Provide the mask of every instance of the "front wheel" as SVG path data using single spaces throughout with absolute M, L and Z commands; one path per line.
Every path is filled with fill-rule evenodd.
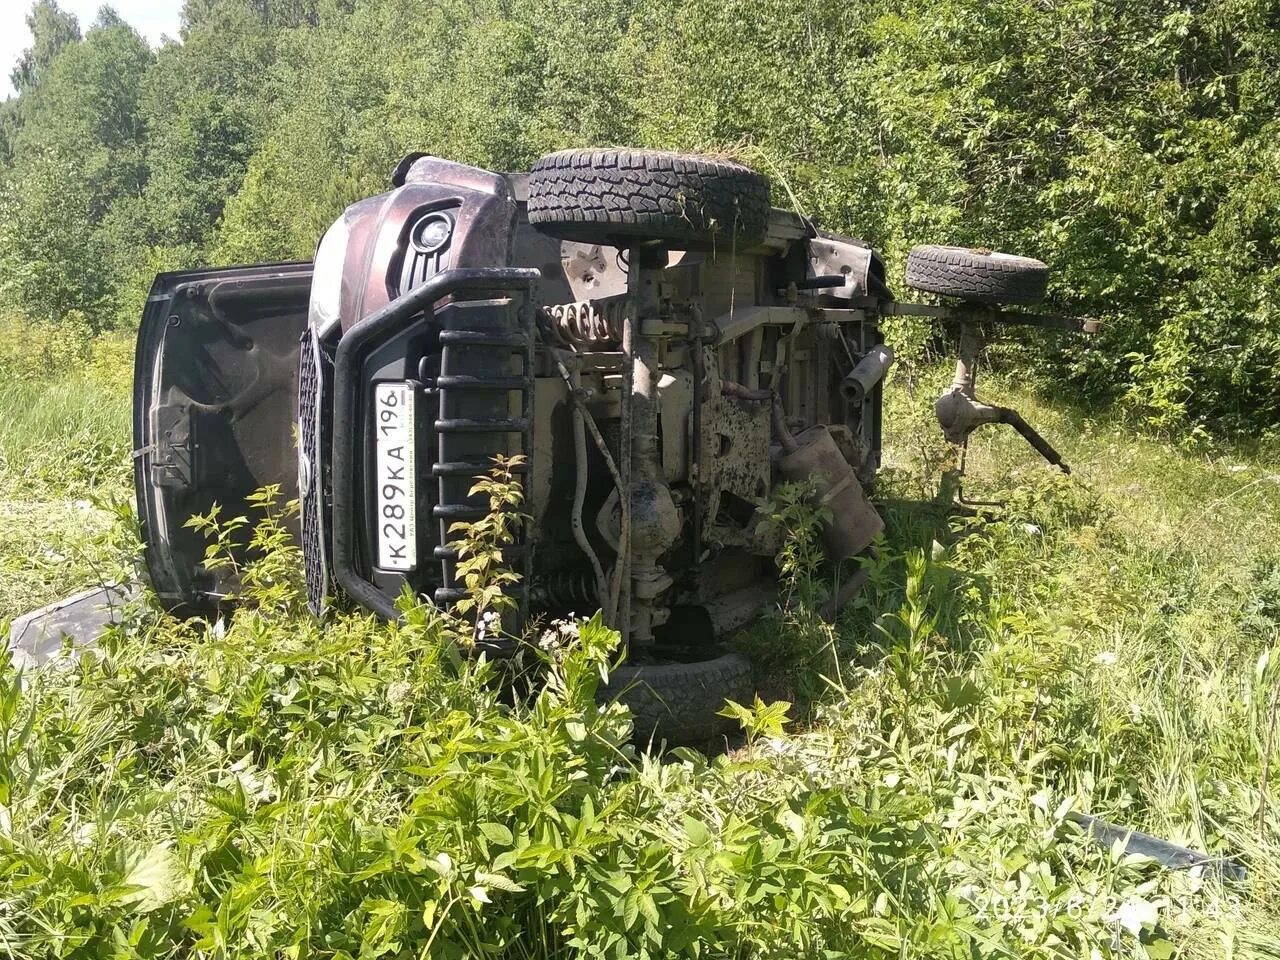
M 609 683 L 598 690 L 598 699 L 603 703 L 616 701 L 628 706 L 634 718 L 634 739 L 639 744 L 700 745 L 734 732 L 737 721 L 718 715 L 728 698 L 743 704 L 751 702 L 755 689 L 751 664 L 739 654 L 728 653 L 713 659 L 689 663 L 666 663 L 620 667 L 611 674 Z

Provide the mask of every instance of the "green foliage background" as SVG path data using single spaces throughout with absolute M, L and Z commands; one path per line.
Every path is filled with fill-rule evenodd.
M 882 247 L 896 266 L 914 242 L 988 245 L 1041 257 L 1054 265 L 1053 306 L 1107 320 L 1106 333 L 1089 347 L 1029 343 L 1018 361 L 1054 389 L 1093 404 L 1123 399 L 1157 426 L 1258 434 L 1280 426 L 1280 281 L 1276 209 L 1280 194 L 1280 10 L 1272 0 L 939 0 L 929 3 L 850 0 L 186 0 L 181 39 L 154 51 L 108 8 L 84 31 L 51 0 L 40 0 L 32 14 L 35 43 L 13 75 L 19 96 L 0 106 L 0 303 L 22 317 L 53 324 L 81 314 L 96 328 L 131 326 L 155 271 L 218 261 L 309 257 L 323 229 L 348 201 L 386 189 L 388 170 L 409 150 L 423 150 L 494 168 L 519 169 L 544 152 L 572 145 L 622 143 L 681 149 L 731 149 L 773 176 L 778 200 Z

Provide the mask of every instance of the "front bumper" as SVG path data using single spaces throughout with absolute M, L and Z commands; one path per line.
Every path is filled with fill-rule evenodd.
M 318 340 L 302 351 L 313 372 L 304 371 L 300 408 L 301 449 L 310 469 L 310 489 L 303 493 L 304 541 L 309 597 L 314 609 L 322 610 L 330 578 L 350 599 L 388 619 L 399 617 L 395 601 L 407 585 L 417 593 L 430 581 L 437 604 L 456 600 L 460 589 L 453 575 L 457 554 L 449 544 L 451 523 L 472 518 L 478 508 L 467 492 L 474 476 L 488 471 L 492 453 L 510 449 L 502 439 L 519 433 L 522 453 L 529 454 L 534 343 L 533 296 L 541 272 L 532 268 L 451 268 L 431 277 L 350 328 L 339 340 L 332 364 L 332 405 L 327 407 L 329 373 L 325 354 Z M 428 576 L 422 556 L 415 576 L 378 571 L 374 566 L 376 527 L 371 492 L 373 445 L 367 425 L 374 382 L 389 377 L 414 381 L 438 415 L 420 420 L 418 439 L 425 453 L 418 478 L 419 525 L 438 523 L 438 530 L 420 529 L 418 542 L 435 544 L 430 559 L 438 565 Z M 435 345 L 440 365 L 434 378 L 421 377 L 432 365 L 424 361 L 423 345 Z M 521 417 L 494 415 L 495 406 L 510 406 L 512 391 L 520 394 Z M 522 373 L 513 377 L 495 357 L 522 358 Z M 308 453 L 308 446 L 317 453 L 328 450 L 328 460 Z M 303 399 L 312 388 L 317 394 L 309 404 Z

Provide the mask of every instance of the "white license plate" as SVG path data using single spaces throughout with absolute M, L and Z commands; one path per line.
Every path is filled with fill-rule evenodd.
M 374 393 L 374 419 L 376 458 L 376 484 L 378 567 L 385 570 L 403 572 L 414 570 L 417 563 L 416 525 L 416 481 L 414 457 L 415 429 L 415 395 L 411 385 L 401 382 L 377 383 Z

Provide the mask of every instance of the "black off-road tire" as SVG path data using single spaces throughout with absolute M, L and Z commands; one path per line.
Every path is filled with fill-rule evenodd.
M 1048 266 L 1039 260 L 995 252 L 946 246 L 923 245 L 912 248 L 908 256 L 905 281 L 908 286 L 918 290 L 953 297 L 970 302 L 989 304 L 1034 304 L 1042 300 L 1046 292 L 1049 273 Z
M 738 654 L 729 653 L 714 659 L 690 663 L 670 663 L 620 667 L 611 674 L 609 683 L 598 690 L 598 698 L 603 704 L 615 700 L 626 705 L 634 715 L 634 740 L 638 744 L 700 745 L 734 732 L 739 728 L 737 721 L 717 715 L 728 698 L 740 703 L 750 703 L 755 689 L 750 662 Z
M 770 210 L 770 187 L 764 176 L 744 166 L 725 160 L 660 151 L 620 149 L 565 150 L 542 157 L 532 166 L 528 181 L 528 221 L 540 230 L 559 239 L 624 247 L 635 241 L 659 240 L 678 250 L 753 246 L 765 236 Z

